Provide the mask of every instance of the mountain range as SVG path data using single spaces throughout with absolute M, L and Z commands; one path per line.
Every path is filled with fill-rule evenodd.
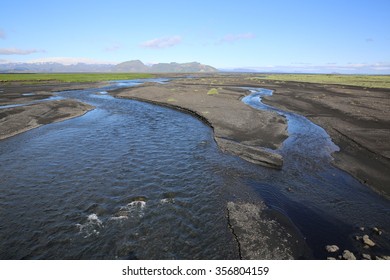
M 211 66 L 202 64 L 198 62 L 182 63 L 170 62 L 172 63 L 160 63 L 149 66 L 138 60 L 133 60 L 115 64 L 92 64 L 80 63 L 68 65 L 56 62 L 23 63 L 6 63 L 0 64 L 0 73 L 23 73 L 32 72 L 37 73 L 41 72 L 48 73 L 83 72 L 117 72 L 156 73 L 184 73 L 207 72 L 218 72 L 218 70 Z

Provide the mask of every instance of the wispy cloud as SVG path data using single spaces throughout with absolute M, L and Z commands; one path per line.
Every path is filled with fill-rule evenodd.
M 158 38 L 146 41 L 141 43 L 140 46 L 144 48 L 158 49 L 162 49 L 172 47 L 180 43 L 181 43 L 182 39 L 180 36 L 172 36 L 168 37 Z
M 28 63 L 40 63 L 53 62 L 60 63 L 66 65 L 72 65 L 80 63 L 91 64 L 115 64 L 118 62 L 113 62 L 100 60 L 82 57 L 43 57 L 45 58 L 41 58 L 25 61 Z
M 227 43 L 231 43 L 242 40 L 252 39 L 256 37 L 254 33 L 248 32 L 249 33 L 233 34 L 228 34 L 226 35 L 217 42 L 218 44 Z
M 104 51 L 109 52 L 114 52 L 119 50 L 123 47 L 122 46 L 121 44 L 114 44 L 110 45 L 104 48 Z
M 33 49 L 27 49 L 9 48 L 0 48 L 0 55 L 26 55 L 30 54 L 35 53 L 45 52 L 45 50 Z
M 0 39 L 5 39 L 6 37 L 6 35 L 3 29 L 0 29 Z

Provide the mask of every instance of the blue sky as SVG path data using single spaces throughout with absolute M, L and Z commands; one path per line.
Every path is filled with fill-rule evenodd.
M 56 61 L 71 63 L 76 61 L 117 63 L 138 58 L 145 63 L 170 62 L 186 62 L 195 61 L 221 68 L 236 68 L 241 67 L 272 71 L 286 71 L 368 73 L 390 73 L 390 0 L 350 1 L 346 0 L 306 1 L 259 0 L 219 1 L 189 1 L 122 1 L 118 0 L 102 1 L 76 0 L 58 1 L 38 1 L 2 0 L 0 12 L 0 63 L 11 62 Z

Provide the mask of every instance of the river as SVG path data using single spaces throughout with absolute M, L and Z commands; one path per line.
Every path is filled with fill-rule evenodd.
M 284 156 L 283 170 L 273 170 L 252 164 L 234 156 L 222 153 L 214 142 L 211 128 L 192 116 L 171 109 L 137 101 L 114 98 L 107 93 L 112 89 L 137 85 L 145 81 L 120 81 L 103 88 L 58 92 L 57 98 L 72 98 L 94 105 L 96 109 L 80 117 L 58 123 L 49 124 L 7 139 L 0 142 L 0 258 L 5 259 L 238 259 L 243 251 L 257 251 L 252 257 L 265 258 L 326 258 L 325 245 L 332 244 L 359 252 L 360 243 L 352 238 L 364 226 L 366 231 L 375 226 L 380 227 L 384 232 L 377 241 L 375 254 L 388 254 L 390 225 L 389 216 L 389 202 L 358 182 L 347 174 L 332 166 L 330 153 L 337 148 L 322 129 L 300 116 L 280 111 L 288 118 L 290 136 L 277 152 Z M 259 95 L 271 93 L 265 90 L 253 89 L 253 95 L 245 102 L 260 109 L 278 110 L 261 104 Z M 260 212 L 243 224 L 233 220 L 236 214 L 248 213 L 248 208 Z M 246 239 L 254 239 L 248 246 L 258 246 L 251 250 L 244 248 Z M 260 230 L 253 230 L 252 224 L 259 224 Z

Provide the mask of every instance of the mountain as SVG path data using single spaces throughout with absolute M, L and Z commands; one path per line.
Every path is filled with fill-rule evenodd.
M 0 64 L 0 73 L 21 73 L 25 72 L 44 73 L 56 73 L 79 72 L 110 72 L 113 66 L 114 65 L 108 64 L 91 64 L 81 63 L 66 65 L 60 63 L 54 62 L 47 62 L 43 63 L 14 63 Z
M 147 66 L 139 60 L 133 60 L 131 61 L 127 61 L 119 64 L 113 67 L 112 72 L 138 72 L 161 73 L 183 73 L 206 72 L 219 72 L 216 68 L 196 62 L 186 63 L 182 63 L 180 64 L 175 62 L 167 63 L 162 63 L 154 64 L 151 66 Z
M 139 60 L 132 60 L 113 65 L 115 64 L 93 64 L 81 63 L 66 65 L 61 63 L 55 62 L 24 63 L 0 63 L 0 73 L 55 73 L 59 73 L 98 72 L 127 72 L 146 73 L 144 72 L 153 73 L 183 73 L 206 72 L 219 72 L 216 68 L 196 62 L 186 63 L 182 63 L 180 64 L 175 62 L 167 63 L 160 63 L 149 66 L 146 65 Z
M 138 72 L 136 73 L 144 72 L 148 72 L 149 68 L 149 67 L 145 65 L 139 60 L 133 60 L 124 62 L 121 63 L 116 65 L 112 68 L 112 72 Z
M 180 64 L 178 63 L 173 62 L 169 63 L 161 63 L 155 64 L 151 66 L 150 72 L 158 73 L 165 72 L 184 73 L 205 72 L 217 72 L 219 71 L 215 68 L 208 65 L 204 65 L 197 62 L 185 63 Z

